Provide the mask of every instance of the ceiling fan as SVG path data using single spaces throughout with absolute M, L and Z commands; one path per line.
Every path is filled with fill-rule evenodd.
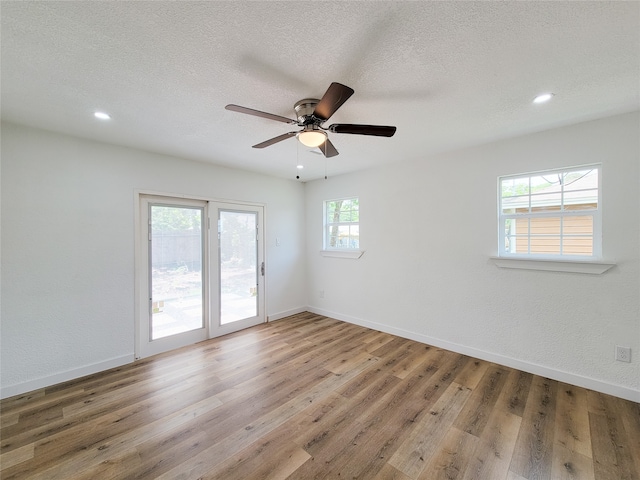
M 294 106 L 294 110 L 297 116 L 297 120 L 290 119 L 285 117 L 233 104 L 225 105 L 227 110 L 256 116 L 302 127 L 302 130 L 285 133 L 255 145 L 252 148 L 263 148 L 297 135 L 299 141 L 306 146 L 313 148 L 318 147 L 326 157 L 338 156 L 338 152 L 327 136 L 327 132 L 388 137 L 392 137 L 396 131 L 396 126 L 391 126 L 352 124 L 333 124 L 326 128 L 322 126 L 349 98 L 355 91 L 349 87 L 333 81 L 320 100 L 316 99 L 304 99 L 297 102 Z

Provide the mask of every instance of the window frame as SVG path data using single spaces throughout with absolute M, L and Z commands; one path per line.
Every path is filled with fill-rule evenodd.
M 498 241 L 498 258 L 547 261 L 552 260 L 566 262 L 594 262 L 602 259 L 602 163 L 572 166 L 531 172 L 498 176 L 497 185 Z M 567 254 L 563 253 L 555 254 L 549 253 L 543 254 L 531 253 L 531 231 L 528 229 L 528 253 L 507 252 L 506 247 L 506 219 L 529 219 L 529 226 L 531 219 L 554 218 L 560 218 L 561 226 L 565 218 L 576 217 L 589 215 L 592 219 L 592 255 Z M 597 208 L 574 210 L 565 210 L 564 196 L 565 190 L 563 185 L 560 191 L 561 207 L 556 211 L 545 211 L 531 212 L 531 206 L 532 193 L 530 188 L 531 178 L 548 175 L 566 174 L 590 169 L 597 170 Z M 529 177 L 529 191 L 527 195 L 529 199 L 529 211 L 517 213 L 503 213 L 503 199 L 508 197 L 502 197 L 502 181 L 510 179 L 523 179 Z M 564 239 L 573 235 L 565 233 L 561 230 L 559 234 L 561 247 Z
M 359 196 L 350 196 L 348 197 L 336 198 L 328 199 L 323 201 L 323 252 L 361 252 L 360 247 L 359 230 L 360 224 L 359 215 L 360 211 L 359 206 Z M 328 206 L 330 202 L 344 201 L 347 200 L 358 200 L 358 221 L 338 222 L 328 222 Z M 358 226 L 358 247 L 330 247 L 330 227 L 350 226 Z

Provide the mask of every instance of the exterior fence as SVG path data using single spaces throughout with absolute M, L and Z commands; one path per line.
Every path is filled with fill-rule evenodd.
M 175 269 L 184 267 L 189 271 L 199 271 L 202 267 L 202 245 L 200 232 L 189 231 L 187 232 L 156 232 L 152 233 L 152 262 L 153 268 L 168 269 Z

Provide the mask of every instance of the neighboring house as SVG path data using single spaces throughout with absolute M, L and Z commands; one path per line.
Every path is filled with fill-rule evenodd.
M 507 221 L 506 238 L 506 248 L 510 253 L 552 255 L 562 254 L 569 255 L 592 255 L 593 247 L 594 216 L 592 213 L 598 209 L 598 179 L 597 170 L 586 170 L 567 177 L 563 188 L 560 177 L 540 176 L 541 182 L 537 185 L 531 185 L 531 196 L 516 194 L 508 199 L 503 199 L 503 208 L 506 213 L 526 214 L 530 212 L 547 212 L 548 216 L 535 218 L 517 218 L 512 221 Z M 554 217 L 554 212 L 565 211 L 576 211 L 576 216 Z M 564 235 L 560 237 L 561 230 Z

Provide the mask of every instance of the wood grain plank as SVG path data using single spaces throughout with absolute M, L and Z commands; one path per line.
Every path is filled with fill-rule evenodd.
M 409 436 L 398 449 L 388 463 L 412 478 L 417 478 L 423 470 L 436 450 L 438 445 L 459 414 L 471 393 L 471 389 L 452 383 L 434 405 L 427 415 L 415 426 Z
M 136 468 L 131 468 L 129 472 L 129 478 L 154 478 L 182 464 L 185 460 L 194 456 L 213 445 L 207 431 L 202 430 L 197 422 L 191 422 L 175 429 L 168 435 L 154 437 L 138 445 L 135 450 L 140 460 Z M 93 478 L 102 478 L 98 470 Z
M 324 368 L 332 373 L 339 374 L 346 372 L 361 364 L 367 363 L 374 359 L 374 355 L 365 351 L 358 351 L 361 349 L 357 347 L 356 351 L 343 352 L 325 365 Z
M 486 371 L 489 367 L 490 363 L 480 360 L 474 360 L 469 362 L 468 362 L 464 369 L 455 378 L 456 383 L 472 389 L 475 389 L 479 382 L 484 376 Z
M 523 417 L 525 405 L 526 404 L 533 377 L 532 374 L 516 370 L 511 370 L 509 374 L 501 395 L 496 406 L 518 416 Z
M 507 480 L 529 480 L 525 478 L 511 471 L 510 470 L 506 479 Z
M 636 472 L 640 472 L 640 403 L 637 403 L 618 398 L 612 398 L 611 400 L 619 405 L 617 409 L 619 413 L 625 429 L 629 443 L 629 451 L 633 458 Z
M 407 350 L 409 349 L 413 342 L 407 339 L 399 337 L 394 337 L 391 341 L 386 343 L 378 348 L 370 352 L 372 354 L 376 356 L 381 358 L 385 358 L 389 361 L 393 361 L 401 354 L 406 354 Z
M 640 474 L 636 469 L 633 457 L 637 452 L 631 452 L 630 447 L 631 443 L 627 434 L 621 417 L 616 407 L 617 402 L 611 397 L 601 394 L 599 403 L 604 409 L 604 415 L 589 413 L 592 442 L 592 453 L 596 478 L 615 478 L 621 480 L 639 480 Z
M 492 414 L 481 436 L 463 477 L 464 480 L 487 479 L 503 479 L 507 476 L 511 462 L 516 442 L 520 429 L 522 418 L 518 416 L 500 409 L 495 409 Z
M 609 428 L 606 416 L 593 413 L 589 413 L 592 442 L 592 447 L 594 470 L 596 477 L 602 479 L 611 478 L 622 479 L 618 471 L 617 448 L 610 435 Z
M 357 423 L 359 417 L 366 413 L 369 408 L 373 408 L 383 395 L 398 384 L 398 379 L 389 375 L 381 375 L 372 380 L 370 384 L 350 400 L 331 410 L 328 414 L 324 416 L 322 424 L 316 424 L 314 428 L 310 428 L 296 439 L 309 453 L 315 456 L 321 455 L 329 460 L 333 459 L 344 447 L 343 442 L 339 441 L 344 437 L 345 441 L 350 441 L 354 435 L 354 428 L 359 429 L 361 425 Z M 333 447 L 339 448 L 335 452 Z
M 586 457 L 592 458 L 589 420 L 587 406 L 587 393 L 586 389 L 581 388 L 562 383 L 559 383 L 556 409 L 555 430 L 555 442 L 560 444 L 568 449 Z
M 373 480 L 411 480 L 411 477 L 409 477 L 391 465 L 387 463 L 380 469 L 374 477 L 360 477 L 364 479 L 370 478 Z
M 20 416 L 20 412 L 15 412 L 11 413 L 3 413 L 1 417 L 0 418 L 1 423 L 0 425 L 0 429 L 1 429 L 17 424 L 19 420 Z
M 140 458 L 135 450 L 128 450 L 122 454 L 112 456 L 98 464 L 84 468 L 78 473 L 72 474 L 72 477 L 67 477 L 76 480 L 89 480 L 100 479 L 102 480 L 131 478 L 131 472 L 136 470 L 139 466 L 140 462 Z
M 399 360 L 391 369 L 391 373 L 399 378 L 404 379 L 427 360 L 430 358 L 433 352 L 434 348 L 428 345 L 422 345 L 412 351 L 404 358 Z
M 552 478 L 559 480 L 595 480 L 595 475 L 592 459 L 566 447 L 563 443 L 556 442 L 553 449 L 552 472 Z
M 421 479 L 430 480 L 454 480 L 462 478 L 466 470 L 480 440 L 475 436 L 454 427 L 452 427 L 447 433 L 436 451 L 420 476 Z
M 386 344 L 394 340 L 395 336 L 385 333 L 381 332 L 377 332 L 378 334 L 372 340 L 368 339 L 366 343 L 367 346 L 366 349 L 370 354 Z
M 550 478 L 551 473 L 553 445 L 555 428 L 555 413 L 557 382 L 545 378 L 534 376 L 523 415 L 521 427 L 513 454 L 510 470 L 530 480 Z
M 481 380 L 473 391 L 463 410 L 454 423 L 455 427 L 466 432 L 479 437 L 486 425 L 490 414 L 492 412 L 508 376 L 509 371 L 496 365 L 491 365 L 487 369 Z
M 390 378 L 389 387 L 379 388 L 369 391 L 365 397 L 353 397 L 351 401 L 355 414 L 349 428 L 334 429 L 330 432 L 331 444 L 326 445 L 319 454 L 314 454 L 313 460 L 319 464 L 323 462 L 326 466 L 324 473 L 327 477 L 337 476 L 345 478 L 368 478 L 376 469 L 381 467 L 394 449 L 399 433 L 396 428 L 399 422 L 393 421 L 393 425 L 389 426 L 392 416 L 389 412 L 398 411 L 397 407 L 408 402 L 410 396 L 420 401 L 415 412 L 410 415 L 414 420 L 419 412 L 422 417 L 427 416 L 429 404 L 437 399 L 427 394 L 437 389 L 441 391 L 445 388 L 441 381 L 444 377 L 447 385 L 451 383 L 452 375 L 447 368 L 458 369 L 467 360 L 461 356 L 453 356 L 449 362 L 443 363 L 438 375 L 434 375 L 426 382 L 404 382 L 394 376 L 389 369 L 381 368 L 375 370 L 381 378 Z M 303 478 L 311 478 L 311 472 L 306 472 L 304 467 L 297 473 Z M 423 388 L 431 383 L 429 391 Z M 394 355 L 393 350 L 387 355 Z M 384 363 L 384 357 L 379 360 Z
M 430 409 L 450 384 L 458 371 L 464 367 L 466 360 L 464 356 L 436 350 L 429 361 L 424 363 L 415 373 L 399 384 L 392 394 L 386 397 L 379 414 L 383 420 L 373 429 L 369 429 L 368 434 L 359 437 L 357 446 L 348 450 L 342 457 L 349 455 L 349 459 L 339 473 L 344 473 L 354 478 L 368 479 L 376 476 L 400 445 L 410 434 L 417 422 L 429 414 Z
M 3 470 L 8 469 L 23 462 L 30 460 L 34 457 L 35 448 L 34 444 L 29 444 L 0 455 L 0 469 Z
M 604 402 L 604 397 L 601 393 L 589 390 L 587 392 L 587 406 L 589 413 L 592 413 L 606 416 L 607 412 L 607 408 Z
M 55 393 L 38 395 L 28 401 L 23 401 L 18 403 L 14 403 L 12 407 L 2 407 L 2 416 L 12 417 L 18 415 L 26 414 L 27 416 L 35 412 L 41 411 L 53 406 L 57 407 L 86 396 L 86 388 L 78 387 L 69 390 L 65 389 Z M 2 426 L 8 426 L 3 424 Z
M 252 478 L 257 479 L 284 479 L 293 473 L 311 457 L 308 453 L 297 445 L 287 440 L 287 432 L 281 432 L 276 435 L 270 434 L 237 453 L 217 467 L 202 476 L 199 480 L 244 480 Z
M 1 414 L 9 413 L 26 405 L 26 408 L 31 408 L 39 398 L 43 398 L 46 393 L 44 388 L 29 392 L 4 399 L 1 402 Z

